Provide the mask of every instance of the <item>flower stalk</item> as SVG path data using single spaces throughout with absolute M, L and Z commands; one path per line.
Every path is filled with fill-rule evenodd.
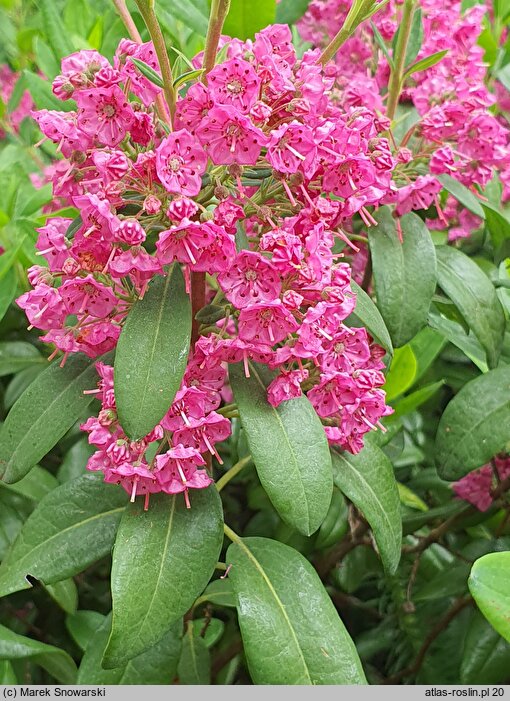
M 222 31 L 223 25 L 230 7 L 230 0 L 212 0 L 210 16 L 204 53 L 202 81 L 207 83 L 207 75 L 214 67 L 216 60 L 218 46 Z
M 154 0 L 135 0 L 137 6 L 143 18 L 153 42 L 158 59 L 161 71 L 163 83 L 163 90 L 170 114 L 170 127 L 172 127 L 173 120 L 175 113 L 177 94 L 173 84 L 173 78 L 172 71 L 164 38 L 154 8 Z
M 414 13 L 416 5 L 416 0 L 405 0 L 403 7 L 403 13 L 393 59 L 393 63 L 388 88 L 387 117 L 393 121 L 401 93 L 405 68 L 405 58 L 411 30 Z

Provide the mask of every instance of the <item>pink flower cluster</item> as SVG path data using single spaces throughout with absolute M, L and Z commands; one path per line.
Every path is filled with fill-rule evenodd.
M 8 125 L 14 132 L 18 132 L 22 120 L 30 115 L 30 113 L 33 108 L 33 101 L 28 91 L 24 91 L 15 109 L 4 115 L 4 119 L 6 120 Z M 20 77 L 18 73 L 14 72 L 7 64 L 0 65 L 0 98 L 5 106 L 7 106 L 12 95 L 17 81 Z M 5 138 L 5 131 L 0 127 L 0 139 Z
M 434 0 L 421 0 L 418 7 L 422 13 L 423 39 L 416 61 L 446 50 L 446 55 L 435 65 L 414 73 L 406 80 L 400 103 L 405 108 L 415 107 L 416 115 L 402 144 L 413 148 L 401 150 L 400 163 L 394 173 L 392 193 L 385 201 L 395 203 L 399 215 L 414 209 L 428 209 L 433 203 L 437 205 L 439 218 L 426 221 L 432 228 L 449 230 L 450 240 L 468 236 L 482 221 L 464 211 L 454 198 L 449 197 L 444 211 L 438 206 L 437 196 L 442 187 L 435 176 L 446 173 L 477 193 L 487 184 L 495 172 L 499 172 L 504 188 L 505 200 L 510 194 L 510 143 L 508 126 L 489 110 L 496 100 L 486 86 L 487 67 L 483 60 L 484 49 L 477 44 L 487 7 L 479 4 L 463 12 L 459 1 L 440 5 Z M 368 26 L 363 25 L 336 55 L 336 85 L 345 106 L 367 105 L 378 113 L 384 114 L 385 106 L 382 95 L 390 77 L 390 66 Z M 323 46 L 338 30 L 352 4 L 343 0 L 313 0 L 300 24 L 302 37 Z M 392 0 L 372 18 L 389 50 L 399 24 L 402 10 L 401 4 Z
M 123 432 L 116 415 L 110 368 L 99 364 L 101 413 L 82 426 L 98 450 L 89 462 L 88 469 L 104 471 L 106 481 L 120 482 L 133 495 L 158 491 L 173 493 L 208 485 L 203 454 L 219 455 L 214 445 L 230 436 L 230 423 L 219 411 L 229 363 L 243 362 L 248 377 L 251 361 L 267 364 L 274 372 L 267 399 L 276 406 L 305 392 L 324 423 L 328 441 L 354 453 L 362 449 L 364 433 L 377 427 L 390 410 L 385 403 L 382 351 L 364 330 L 344 323 L 357 304 L 350 285 L 350 268 L 336 251 L 349 246 L 354 217 L 367 227 L 375 222 L 370 211 L 389 195 L 396 161 L 383 131 L 388 124 L 363 106 L 344 108 L 331 99 L 332 76 L 318 64 L 319 52 L 313 49 L 297 59 L 288 26 L 276 25 L 259 32 L 254 42 L 223 39 L 225 59 L 207 75 L 207 83 L 193 83 L 177 101 L 173 132 L 166 128 L 160 110 L 162 92 L 139 71 L 132 57 L 159 71 L 152 45 L 121 41 L 112 65 L 96 51 L 82 51 L 66 58 L 52 88 L 59 100 L 76 100 L 76 111 L 38 111 L 33 114 L 44 136 L 55 143 L 63 157 L 52 171 L 54 196 L 79 210 L 76 220 L 53 217 L 40 230 L 36 247 L 48 266 L 35 266 L 28 272 L 33 288 L 18 299 L 32 326 L 44 330 L 43 340 L 65 354 L 81 352 L 95 359 L 114 347 L 133 302 L 143 296 L 153 276 L 166 274 L 171 263 L 181 264 L 190 293 L 193 274 L 209 274 L 208 301 L 218 313 L 213 323 L 204 323 L 191 351 L 182 386 L 163 421 L 142 441 L 131 442 Z
M 488 510 L 493 502 L 492 490 L 497 486 L 497 482 L 495 471 L 496 470 L 499 481 L 505 480 L 510 477 L 510 458 L 498 456 L 494 460 L 494 467 L 489 464 L 471 472 L 458 481 L 452 484 L 453 490 L 457 497 L 466 501 L 475 506 L 478 510 L 483 512 Z

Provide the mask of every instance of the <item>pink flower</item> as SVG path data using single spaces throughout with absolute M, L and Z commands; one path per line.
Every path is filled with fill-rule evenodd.
M 297 121 L 284 124 L 272 131 L 268 145 L 267 158 L 270 164 L 281 173 L 294 173 L 299 170 L 308 177 L 312 176 L 316 168 L 316 158 L 317 150 L 311 129 Z
M 175 260 L 192 265 L 196 265 L 201 255 L 202 251 L 212 244 L 215 238 L 214 233 L 208 226 L 200 224 L 183 219 L 179 226 L 172 227 L 160 233 L 156 246 L 158 260 L 163 264 L 169 264 Z
M 295 370 L 290 372 L 285 372 L 277 376 L 270 384 L 267 389 L 267 397 L 269 402 L 273 407 L 277 407 L 281 403 L 290 399 L 302 396 L 301 384 L 308 376 L 308 370 Z
M 271 262 L 258 253 L 244 250 L 238 254 L 233 264 L 228 271 L 221 273 L 218 277 L 218 281 L 226 296 L 237 308 L 241 309 L 255 303 L 264 302 L 272 302 L 278 298 L 282 287 L 280 278 L 276 269 Z
M 107 146 L 114 147 L 122 141 L 134 122 L 134 112 L 121 89 L 116 84 L 110 87 L 87 89 L 78 93 L 76 98 L 78 106 L 78 125 L 84 133 Z
M 173 440 L 174 444 L 181 444 L 187 447 L 192 447 L 197 449 L 200 453 L 209 452 L 216 457 L 219 463 L 223 464 L 222 459 L 214 447 L 215 443 L 221 442 L 227 439 L 231 433 L 231 425 L 228 419 L 213 411 L 198 421 L 193 421 L 190 426 L 184 427 L 176 431 L 173 436 Z
M 18 305 L 24 310 L 31 325 L 31 326 L 42 329 L 56 329 L 62 326 L 68 313 L 65 308 L 63 300 L 58 290 L 51 287 L 45 284 L 39 284 L 36 288 L 20 296 L 16 301 Z
M 199 451 L 192 447 L 186 447 L 179 444 L 162 455 L 156 456 L 156 468 L 154 473 L 161 490 L 169 494 L 174 494 L 184 492 L 187 506 L 190 508 L 189 498 L 187 493 L 189 489 L 201 489 L 207 487 L 213 482 L 205 470 L 196 467 L 206 464 Z
M 256 101 L 261 81 L 250 63 L 240 58 L 235 58 L 215 66 L 207 75 L 207 84 L 214 102 L 225 105 L 231 105 L 244 114 L 248 113 Z
M 157 96 L 162 90 L 145 77 L 130 59 L 132 57 L 142 61 L 153 69 L 156 73 L 160 73 L 160 69 L 155 50 L 152 42 L 148 42 L 140 44 L 124 39 L 120 42 L 115 54 L 114 65 L 119 72 L 124 83 L 129 82 L 131 91 L 142 100 L 143 104 L 147 106 L 152 104 Z
M 67 309 L 69 314 L 85 314 L 99 318 L 108 316 L 112 310 L 116 307 L 119 301 L 111 289 L 100 283 L 95 280 L 92 275 L 85 276 L 87 277 L 67 280 L 59 289 L 60 295 Z
M 257 344 L 271 346 L 283 340 L 290 334 L 297 330 L 298 324 L 290 312 L 278 301 L 256 304 L 242 309 L 239 318 L 239 336 L 241 340 Z
M 250 120 L 234 108 L 225 106 L 221 107 L 213 107 L 202 121 L 201 125 L 197 128 L 196 133 L 202 144 L 215 164 L 227 165 L 235 163 L 241 165 L 251 165 L 255 164 L 263 146 L 266 142 L 266 138 L 262 131 L 253 125 Z
M 207 164 L 207 158 L 199 142 L 184 128 L 171 134 L 162 140 L 156 151 L 156 168 L 158 176 L 168 192 L 192 196 L 199 193 L 201 186 L 201 176 L 204 172 Z

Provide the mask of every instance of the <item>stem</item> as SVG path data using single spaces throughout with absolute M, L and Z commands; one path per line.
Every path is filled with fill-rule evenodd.
M 234 543 L 241 544 L 242 542 L 240 536 L 239 536 L 231 529 L 225 524 L 224 525 L 224 534 Z
M 372 0 L 355 0 L 352 5 L 339 31 L 329 44 L 324 50 L 317 62 L 319 64 L 325 65 L 330 60 L 331 60 L 338 50 L 352 35 L 360 24 L 381 9 L 387 2 L 387 0 L 382 0 L 382 2 L 376 3 Z
M 133 41 L 139 44 L 143 43 L 141 36 L 127 7 L 125 0 L 113 0 L 113 3 L 115 6 L 119 15 L 123 22 L 130 36 Z
M 403 13 L 393 59 L 393 66 L 390 77 L 388 89 L 388 97 L 386 113 L 388 118 L 393 120 L 401 93 L 405 62 L 406 52 L 412 25 L 413 16 L 415 10 L 416 0 L 404 0 Z
M 154 10 L 154 0 L 135 0 L 138 8 L 143 18 L 153 42 L 158 59 L 162 75 L 164 95 L 170 112 L 170 126 L 171 128 L 175 112 L 177 94 L 173 84 L 173 80 L 172 71 L 163 35 Z
M 214 66 L 216 60 L 217 50 L 224 22 L 230 7 L 230 0 L 212 0 L 211 9 L 204 52 L 202 81 L 207 83 L 207 75 Z
M 216 484 L 217 490 L 219 492 L 251 461 L 251 454 L 239 461 L 231 468 L 218 480 Z

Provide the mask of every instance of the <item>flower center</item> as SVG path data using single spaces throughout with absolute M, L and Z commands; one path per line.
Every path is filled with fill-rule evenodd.
M 257 275 L 256 271 L 252 270 L 248 270 L 247 272 L 246 270 L 245 276 L 246 280 L 250 282 L 257 280 Z
M 115 115 L 116 111 L 114 106 L 110 104 L 105 104 L 102 109 L 103 115 L 107 118 L 111 118 Z
M 237 95 L 243 92 L 243 87 L 241 83 L 238 79 L 233 79 L 225 85 L 228 92 L 234 95 Z
M 177 156 L 173 156 L 168 159 L 167 165 L 168 163 L 168 167 L 171 171 L 176 172 L 180 170 L 181 164 L 181 159 Z

